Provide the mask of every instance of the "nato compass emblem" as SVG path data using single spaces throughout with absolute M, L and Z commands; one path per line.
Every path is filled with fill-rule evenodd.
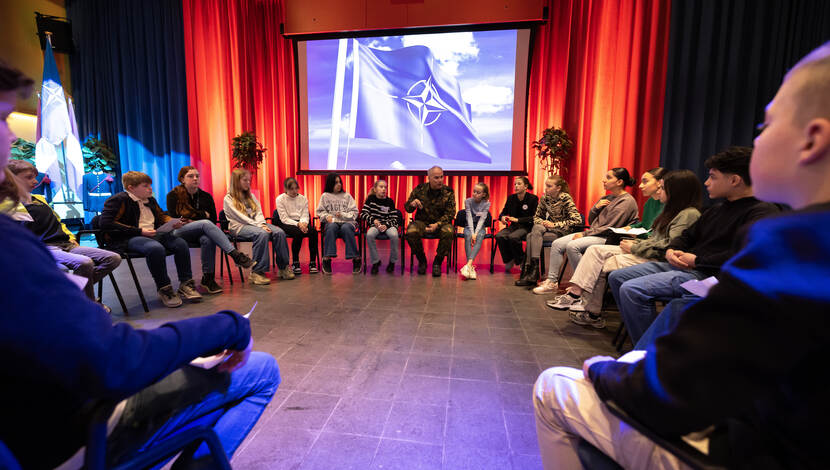
M 415 82 L 408 90 L 406 96 L 400 97 L 406 103 L 409 113 L 419 121 L 423 127 L 429 126 L 437 121 L 443 112 L 447 111 L 447 107 L 440 98 L 431 78 Z

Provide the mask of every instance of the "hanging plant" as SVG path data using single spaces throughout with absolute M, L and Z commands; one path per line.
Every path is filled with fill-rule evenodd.
M 573 146 L 573 142 L 563 128 L 551 127 L 544 130 L 542 136 L 537 140 L 532 142 L 532 146 L 536 151 L 543 169 L 550 175 L 560 175 L 568 169 L 564 166 L 565 161 L 571 156 L 570 153 Z
M 99 171 L 110 172 L 115 171 L 118 165 L 118 160 L 116 155 L 108 145 L 98 139 L 88 136 L 83 144 L 82 149 L 85 172 Z
M 264 158 L 264 154 L 267 150 L 257 139 L 256 135 L 252 132 L 245 132 L 233 138 L 232 143 L 232 156 L 234 160 L 234 168 L 244 168 L 248 170 L 252 173 L 256 173 L 257 170 Z
M 26 161 L 34 166 L 35 162 L 35 144 L 26 140 L 18 137 L 13 143 L 11 149 L 11 158 Z

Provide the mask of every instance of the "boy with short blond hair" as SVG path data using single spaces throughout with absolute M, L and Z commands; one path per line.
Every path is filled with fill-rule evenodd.
M 161 302 L 168 307 L 177 307 L 183 304 L 181 298 L 192 301 L 199 301 L 203 299 L 196 289 L 195 282 L 192 278 L 190 255 L 187 242 L 170 231 L 158 233 L 156 229 L 172 219 L 164 213 L 152 195 L 152 179 L 146 174 L 135 171 L 128 171 L 121 177 L 125 191 L 111 196 L 105 203 L 100 218 L 100 228 L 105 230 L 104 237 L 108 245 L 121 250 L 140 253 L 146 257 L 147 264 L 156 285 Z M 173 253 L 180 285 L 178 291 L 174 291 L 167 273 L 166 263 L 167 249 Z M 172 228 L 181 227 L 181 222 Z

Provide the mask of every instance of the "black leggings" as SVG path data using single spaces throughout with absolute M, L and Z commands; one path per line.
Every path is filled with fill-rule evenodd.
M 308 231 L 304 233 L 295 225 L 280 224 L 280 226 L 286 233 L 287 238 L 291 238 L 291 246 L 293 262 L 298 263 L 303 240 L 303 238 L 308 238 L 309 256 L 311 262 L 316 262 L 318 250 L 318 233 L 315 227 L 311 224 L 308 225 Z

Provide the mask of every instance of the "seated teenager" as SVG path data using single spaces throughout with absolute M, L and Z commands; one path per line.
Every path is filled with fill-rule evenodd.
M 117 253 L 97 248 L 80 246 L 71 232 L 61 221 L 57 213 L 48 205 L 43 195 L 31 194 L 31 199 L 23 204 L 32 219 L 32 222 L 24 222 L 24 226 L 33 232 L 44 244 L 58 263 L 71 270 L 75 274 L 89 279 L 83 291 L 90 300 L 96 301 L 93 286 L 120 265 L 122 259 Z M 13 160 L 9 162 L 9 170 L 25 185 L 30 189 L 37 186 L 37 169 L 31 164 L 22 160 Z M 101 304 L 109 312 L 109 307 Z
M 244 268 L 251 268 L 255 262 L 242 252 L 236 250 L 228 238 L 216 224 L 217 218 L 215 204 L 211 195 L 199 187 L 200 175 L 196 167 L 186 166 L 180 169 L 178 179 L 181 184 L 169 192 L 167 196 L 168 213 L 171 217 L 183 219 L 184 227 L 176 229 L 173 233 L 191 243 L 198 242 L 201 248 L 201 261 L 203 274 L 201 285 L 208 294 L 216 294 L 222 292 L 222 287 L 215 282 L 215 272 L 216 247 L 229 254 L 236 264 Z
M 615 270 L 656 260 L 661 261 L 665 259 L 665 252 L 671 240 L 681 235 L 683 231 L 699 219 L 702 193 L 700 181 L 694 173 L 688 170 L 676 170 L 668 173 L 658 185 L 657 195 L 663 208 L 651 227 L 648 239 L 623 239 L 619 245 L 596 245 L 589 247 L 570 280 L 570 286 L 565 294 L 547 302 L 548 306 L 555 309 L 570 309 L 570 320 L 576 324 L 591 326 L 595 328 L 604 328 L 605 322 L 600 313 L 608 273 Z
M 499 221 L 507 226 L 495 234 L 495 239 L 505 265 L 505 272 L 510 272 L 513 266 L 517 265 L 522 267 L 522 274 L 524 274 L 525 254 L 522 248 L 522 240 L 526 239 L 533 227 L 533 219 L 539 203 L 539 197 L 527 191 L 534 189 L 527 176 L 517 176 L 513 183 L 514 193 L 509 195 L 502 210 L 499 215 Z
M 296 179 L 288 176 L 284 181 L 285 192 L 277 197 L 275 202 L 279 220 L 278 226 L 292 239 L 291 247 L 293 259 L 292 269 L 295 275 L 300 275 L 302 271 L 300 264 L 300 253 L 303 239 L 308 238 L 309 264 L 309 273 L 317 273 L 318 269 L 316 263 L 318 251 L 318 237 L 317 230 L 314 224 L 310 223 L 309 206 L 307 198 L 299 192 L 299 185 Z
M 534 287 L 538 284 L 540 259 L 544 241 L 552 241 L 574 231 L 574 228 L 582 223 L 582 219 L 570 193 L 569 185 L 562 177 L 555 175 L 548 177 L 545 181 L 544 194 L 538 205 L 533 219 L 534 223 L 530 233 L 527 237 L 527 254 L 520 278 L 515 282 L 515 286 L 528 287 Z
M 547 277 L 539 286 L 534 288 L 533 292 L 540 295 L 558 292 L 559 273 L 563 260 L 563 254 L 567 254 L 571 267 L 576 269 L 584 252 L 590 245 L 605 244 L 608 229 L 627 226 L 637 221 L 638 207 L 634 198 L 624 190 L 627 186 L 633 186 L 634 182 L 626 168 L 617 167 L 607 171 L 602 180 L 604 190 L 611 193 L 601 198 L 591 209 L 588 218 L 589 229 L 582 232 L 563 236 L 554 240 L 551 246 Z
M 473 192 L 472 197 L 465 199 L 465 211 L 466 224 L 464 229 L 465 247 L 465 253 L 467 258 L 467 262 L 460 270 L 461 274 L 467 279 L 477 279 L 474 263 L 475 259 L 481 248 L 486 232 L 485 222 L 490 209 L 489 192 L 488 186 L 484 182 L 479 182 L 473 188 Z
M 196 422 L 212 426 L 227 454 L 231 457 L 264 410 L 279 385 L 279 371 L 272 355 L 252 351 L 249 320 L 233 312 L 224 311 L 214 315 L 168 323 L 156 329 L 139 331 L 124 323 L 114 323 L 101 307 L 88 299 L 55 265 L 52 256 L 38 238 L 7 216 L 0 213 L 0 290 L 4 310 L 0 320 L 0 350 L 6 359 L 0 367 L 0 376 L 5 386 L 0 388 L 0 438 L 22 468 L 55 468 L 66 462 L 65 468 L 83 467 L 83 447 L 88 435 L 92 406 L 99 401 L 118 402 L 109 420 L 114 426 L 108 438 L 108 468 L 118 464 L 122 457 L 172 435 Z M 16 194 L 8 189 L 5 171 L 14 137 L 6 121 L 18 98 L 26 99 L 18 90 L 31 87 L 33 81 L 0 63 L 0 143 L 0 179 L 1 207 L 17 206 Z M 192 359 L 224 350 L 227 361 L 211 371 L 187 366 Z M 176 464 L 205 465 L 206 449 L 202 446 L 192 455 L 182 455 Z M 174 402 L 168 398 L 174 395 L 184 399 Z
M 172 218 L 164 214 L 153 196 L 152 179 L 146 174 L 135 171 L 130 171 L 123 174 L 122 183 L 125 190 L 107 199 L 100 217 L 100 228 L 106 231 L 104 235 L 107 245 L 115 248 L 139 253 L 145 256 L 148 267 L 156 285 L 160 299 L 164 305 L 171 308 L 182 305 L 182 298 L 191 301 L 199 301 L 203 298 L 198 292 L 192 276 L 189 249 L 187 242 L 170 231 L 161 233 L 155 230 Z M 179 282 L 178 290 L 174 291 L 167 273 L 166 257 L 168 249 L 173 253 Z
M 647 230 L 651 229 L 654 221 L 660 214 L 663 210 L 664 204 L 658 199 L 657 194 L 659 183 L 668 171 L 661 167 L 655 167 L 643 173 L 639 187 L 643 197 L 647 198 L 639 221 L 623 228 L 628 230 L 641 228 Z M 648 238 L 648 234 L 641 234 L 635 238 L 644 239 Z
M 267 223 L 258 200 L 251 192 L 251 175 L 249 171 L 241 168 L 232 170 L 230 189 L 223 201 L 223 208 L 225 215 L 229 222 L 229 231 L 240 241 L 253 241 L 252 253 L 255 264 L 252 269 L 250 280 L 254 285 L 265 285 L 270 284 L 271 280 L 266 274 L 270 269 L 269 240 L 273 245 L 276 251 L 276 260 L 280 278 L 287 280 L 294 279 L 295 275 L 289 265 L 288 251 L 285 232 L 278 227 Z
M 743 147 L 731 147 L 705 160 L 710 172 L 705 184 L 711 199 L 725 199 L 705 211 L 698 221 L 672 240 L 668 245 L 664 261 L 656 261 L 637 265 L 614 271 L 608 275 L 608 282 L 632 341 L 636 342 L 656 316 L 655 299 L 671 299 L 689 294 L 679 285 L 691 279 L 703 279 L 717 274 L 722 264 L 737 252 L 746 230 L 754 221 L 779 211 L 775 205 L 760 201 L 754 197 L 749 172 L 751 148 Z
M 626 468 L 675 468 L 681 465 L 671 454 L 611 414 L 602 403 L 610 400 L 655 433 L 671 439 L 703 430 L 714 430 L 696 441 L 716 464 L 729 468 L 822 468 L 826 467 L 825 434 L 830 408 L 824 393 L 824 352 L 830 344 L 830 329 L 825 327 L 830 306 L 830 290 L 824 288 L 830 277 L 830 132 L 830 42 L 801 60 L 789 73 L 767 109 L 762 132 L 755 140 L 750 171 L 755 193 L 762 200 L 790 205 L 796 210 L 760 220 L 751 227 L 745 247 L 722 266 L 717 283 L 706 296 L 681 313 L 676 324 L 650 344 L 643 358 L 631 364 L 600 356 L 585 360 L 582 371 L 564 367 L 550 368 L 539 377 L 534 392 L 537 432 L 544 468 L 580 468 L 576 445 L 582 438 Z
M 336 241 L 339 237 L 344 241 L 345 249 L 345 258 L 353 260 L 353 275 L 361 272 L 361 260 L 359 255 L 355 233 L 357 225 L 356 221 L 358 210 L 354 198 L 348 193 L 344 191 L 341 177 L 334 173 L 329 173 L 326 178 L 324 190 L 318 203 L 316 214 L 320 219 L 323 226 L 324 247 L 323 260 L 323 274 L 332 274 L 331 259 L 337 257 L 337 248 Z
M 394 202 L 388 195 L 387 181 L 381 179 L 375 182 L 370 194 L 364 202 L 360 215 L 369 227 L 366 233 L 366 238 L 370 256 L 370 261 L 372 265 L 371 274 L 378 274 L 381 261 L 377 251 L 376 239 L 381 233 L 386 234 L 390 242 L 390 257 L 386 269 L 386 273 L 392 273 L 399 256 L 398 213 Z

